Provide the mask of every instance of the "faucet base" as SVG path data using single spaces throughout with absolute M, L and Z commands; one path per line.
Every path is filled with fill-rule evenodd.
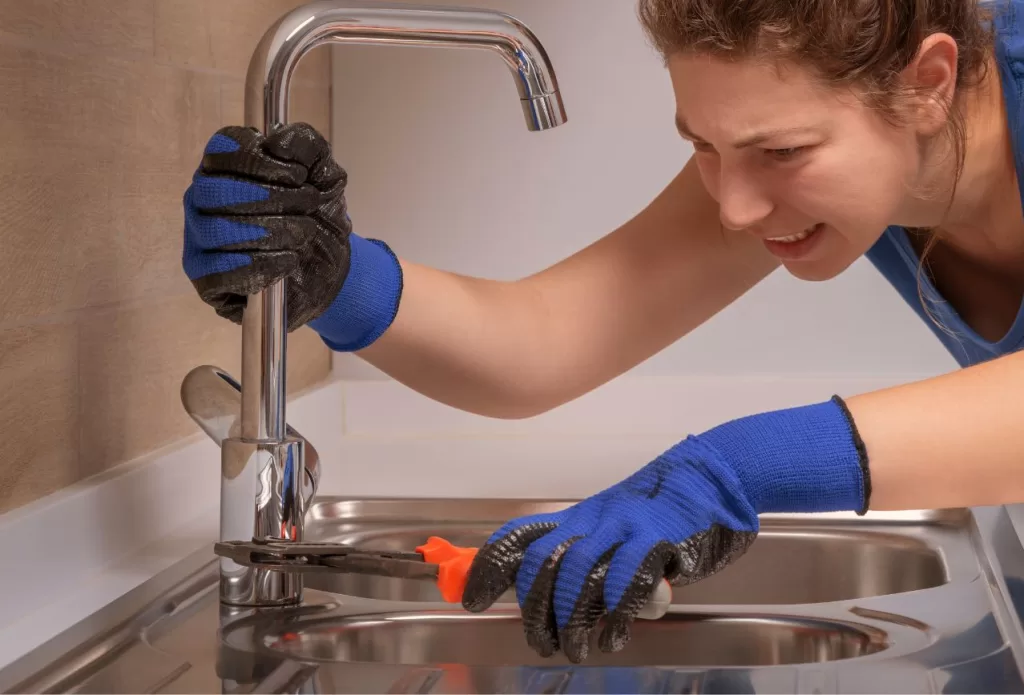
M 222 467 L 220 541 L 266 539 L 289 541 L 302 540 L 305 505 L 302 493 L 302 477 L 304 470 L 304 440 L 289 437 L 281 442 L 264 442 L 229 437 L 222 443 Z M 245 567 L 227 558 L 220 558 L 220 599 L 222 604 L 234 606 L 278 606 L 300 603 L 302 599 L 303 579 L 298 573 Z

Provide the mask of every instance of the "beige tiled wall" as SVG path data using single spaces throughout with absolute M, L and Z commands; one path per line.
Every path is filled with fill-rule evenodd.
M 194 364 L 213 363 L 239 373 L 240 335 L 238 327 L 219 318 L 198 299 L 181 268 L 181 198 L 207 139 L 220 125 L 241 122 L 244 73 L 257 39 L 276 18 L 301 2 L 291 0 L 0 0 L 0 264 L 0 428 L 5 444 L 0 467 L 0 512 L 6 511 L 197 431 L 180 406 L 178 390 L 182 377 Z M 330 62 L 328 49 L 317 49 L 298 66 L 291 118 L 309 121 L 328 135 L 330 120 Z M 310 330 L 292 333 L 289 342 L 289 391 L 293 393 L 323 379 L 330 370 L 330 353 Z

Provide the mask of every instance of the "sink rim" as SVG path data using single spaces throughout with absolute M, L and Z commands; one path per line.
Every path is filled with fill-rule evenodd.
M 440 519 L 436 512 L 433 516 L 420 516 L 422 509 L 447 508 L 448 514 L 443 518 L 452 522 L 504 522 L 515 516 L 548 511 L 559 511 L 581 501 L 581 498 L 472 497 L 453 497 L 437 496 L 397 497 L 382 495 L 365 495 L 319 494 L 308 508 L 306 518 L 307 523 L 334 521 L 378 521 L 393 520 L 412 523 Z M 759 515 L 761 527 L 794 525 L 835 526 L 855 525 L 858 529 L 893 525 L 911 527 L 951 526 L 962 529 L 971 523 L 972 508 L 947 508 L 940 509 L 881 511 L 872 510 L 863 515 L 852 512 L 784 513 L 766 513 Z M 456 514 L 450 515 L 453 506 Z

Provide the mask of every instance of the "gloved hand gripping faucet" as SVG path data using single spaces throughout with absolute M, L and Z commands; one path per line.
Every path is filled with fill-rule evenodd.
M 221 128 L 208 142 L 200 165 L 183 199 L 185 217 L 183 267 L 200 297 L 223 317 L 240 324 L 247 297 L 283 278 L 288 278 L 286 305 L 289 332 L 307 324 L 319 333 L 330 348 L 339 351 L 356 351 L 375 341 L 394 320 L 402 288 L 402 273 L 397 258 L 386 243 L 353 235 L 345 198 L 347 174 L 336 162 L 325 139 L 308 124 L 296 123 L 283 127 L 267 137 L 252 128 L 236 126 Z
M 572 662 L 583 662 L 601 618 L 605 618 L 598 642 L 601 650 L 620 650 L 628 643 L 631 624 L 664 577 L 677 584 L 704 580 L 741 556 L 758 535 L 758 514 L 773 512 L 867 511 L 871 490 L 867 453 L 844 401 L 838 395 L 824 402 L 742 417 L 684 439 L 628 478 L 560 512 L 513 519 L 497 530 L 472 560 L 462 601 L 467 611 L 484 611 L 507 589 L 515 587 L 528 643 L 543 656 L 562 651 Z M 227 127 L 213 135 L 185 198 L 184 268 L 202 299 L 227 318 L 239 323 L 246 296 L 286 276 L 289 331 L 308 323 L 334 351 L 357 351 L 372 344 L 388 331 L 399 309 L 403 288 L 402 266 L 386 243 L 354 235 L 344 199 L 347 174 L 334 160 L 327 142 L 311 127 L 297 122 L 266 137 L 251 128 Z

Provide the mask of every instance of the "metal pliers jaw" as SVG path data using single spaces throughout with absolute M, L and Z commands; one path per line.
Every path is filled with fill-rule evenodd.
M 217 555 L 228 558 L 240 565 L 267 569 L 308 573 L 331 572 L 370 574 L 392 577 L 434 579 L 438 574 L 438 565 L 427 562 L 421 553 L 413 552 L 365 550 L 334 543 L 320 542 L 297 542 L 255 539 L 251 541 L 228 541 L 216 543 L 214 550 Z

